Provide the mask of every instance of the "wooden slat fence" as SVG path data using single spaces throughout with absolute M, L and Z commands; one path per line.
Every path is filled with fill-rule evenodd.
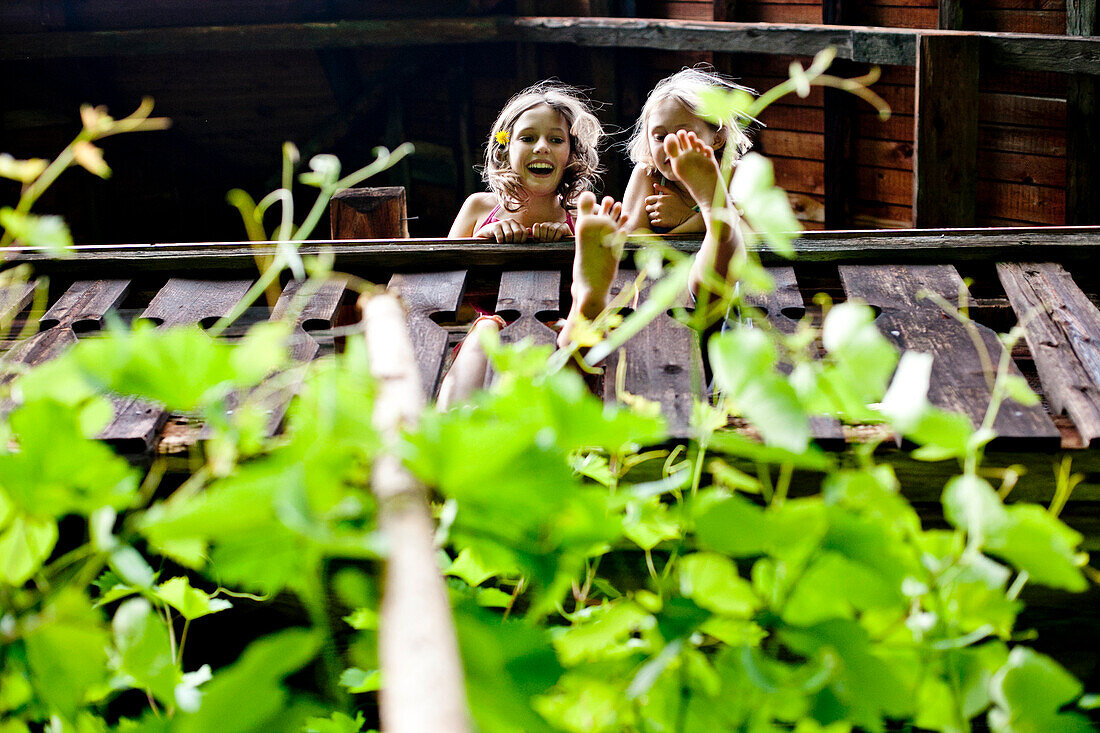
M 791 265 L 770 267 L 777 292 L 749 300 L 780 331 L 791 332 L 804 313 L 816 317 L 812 293 L 823 286 L 835 299 L 860 298 L 879 310 L 878 326 L 897 346 L 934 354 L 932 402 L 981 422 L 990 395 L 984 364 L 997 362 L 1001 347 L 992 330 L 978 323 L 976 330 L 989 353 L 985 362 L 975 347 L 974 335 L 917 292 L 925 290 L 954 303 L 964 286 L 960 272 L 996 264 L 996 275 L 981 283 L 983 303 L 1009 321 L 1013 313 L 1026 320 L 1029 349 L 1017 350 L 1018 361 L 1045 397 L 1045 407 L 1024 408 L 1014 404 L 1002 411 L 995 424 L 999 449 L 1039 451 L 1090 445 L 1100 434 L 1100 313 L 1071 273 L 1078 269 L 1088 288 L 1097 287 L 1087 268 L 1076 266 L 1100 251 L 1100 228 L 935 232 L 904 235 L 808 233 L 796 246 L 809 256 Z M 452 348 L 464 331 L 467 282 L 498 282 L 494 309 L 509 322 L 501 337 L 507 343 L 530 337 L 535 343 L 553 344 L 554 333 L 547 325 L 568 310 L 562 298 L 571 260 L 569 244 L 497 247 L 472 241 L 380 240 L 332 243 L 339 271 L 385 283 L 404 300 L 424 391 L 434 395 Z M 114 269 L 122 278 L 76 281 L 51 303 L 36 334 L 17 343 L 4 358 L 27 368 L 52 358 L 80 338 L 92 336 L 131 293 L 156 292 L 147 306 L 128 302 L 129 309 L 166 327 L 182 324 L 208 326 L 231 309 L 251 285 L 252 251 L 228 243 L 204 247 L 168 246 L 164 250 L 201 261 L 205 249 L 209 271 L 185 278 L 166 278 L 158 289 L 153 272 L 140 273 L 147 257 L 133 258 L 127 248 L 82 248 L 75 263 L 24 252 L 22 259 L 34 259 L 39 270 Z M 627 394 L 659 403 L 675 437 L 690 436 L 691 401 L 707 390 L 704 357 L 694 333 L 664 313 L 607 360 L 601 395 L 610 402 Z M 304 362 L 332 349 L 311 334 L 357 319 L 353 310 L 339 307 L 352 299 L 339 278 L 303 295 L 301 282 L 289 281 L 271 312 L 258 318 L 295 316 L 293 345 L 293 358 Z M 161 408 L 132 400 L 117 400 L 115 418 L 100 436 L 132 454 L 161 449 L 168 415 Z M 831 418 L 820 418 L 813 425 L 814 436 L 824 445 L 837 446 L 855 435 Z M 270 403 L 271 430 L 277 430 L 294 384 Z M 634 287 L 637 275 L 624 264 L 612 292 Z M 394 258 L 394 249 L 404 253 L 405 273 L 378 261 Z M 464 254 L 472 266 L 461 270 L 440 269 Z M 628 308 L 637 308 L 646 298 L 645 287 L 629 299 Z M 925 260 L 939 258 L 953 264 L 913 263 L 914 254 Z M 674 245 L 689 252 L 698 242 L 680 240 Z M 1045 251 L 1050 261 L 1030 262 Z

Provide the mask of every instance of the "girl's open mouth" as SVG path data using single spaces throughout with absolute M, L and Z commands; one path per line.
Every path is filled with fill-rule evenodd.
M 553 165 L 546 163 L 533 163 L 527 166 L 527 168 L 532 174 L 539 176 L 551 176 L 555 170 Z

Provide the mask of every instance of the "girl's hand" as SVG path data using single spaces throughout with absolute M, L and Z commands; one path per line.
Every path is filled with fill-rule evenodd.
M 671 229 L 687 221 L 695 212 L 678 194 L 671 189 L 660 184 L 654 184 L 655 194 L 645 198 L 645 208 L 648 215 L 650 225 Z
M 555 242 L 564 240 L 572 237 L 572 233 L 566 223 L 541 222 L 534 225 L 531 229 L 531 238 L 537 241 L 544 242 Z
M 492 239 L 499 243 L 514 243 L 526 241 L 528 232 L 523 226 L 513 220 L 500 220 L 481 227 L 474 235 L 477 238 Z

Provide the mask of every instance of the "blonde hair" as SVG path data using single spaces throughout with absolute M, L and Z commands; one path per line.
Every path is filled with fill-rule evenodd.
M 519 92 L 508 101 L 493 124 L 489 134 L 482 177 L 507 211 L 518 211 L 526 197 L 517 174 L 509 165 L 507 143 L 502 144 L 497 137 L 502 131 L 510 135 L 517 119 L 526 111 L 541 104 L 546 104 L 559 113 L 567 123 L 570 148 L 569 158 L 557 191 L 565 208 L 571 208 L 581 193 L 592 188 L 598 178 L 599 169 L 598 145 L 604 133 L 601 124 L 590 110 L 586 99 L 580 90 L 556 81 L 549 80 L 538 83 Z
M 718 131 L 725 130 L 725 143 L 734 145 L 737 156 L 743 155 L 751 147 L 752 142 L 744 127 L 755 121 L 751 118 L 735 113 L 715 124 L 699 115 L 702 92 L 712 88 L 744 91 L 755 95 L 754 90 L 738 84 L 708 69 L 696 67 L 683 69 L 661 80 L 649 94 L 626 144 L 627 153 L 631 161 L 637 164 L 654 165 L 649 150 L 647 127 L 648 119 L 657 105 L 664 100 L 670 98 L 677 100 L 687 110 Z

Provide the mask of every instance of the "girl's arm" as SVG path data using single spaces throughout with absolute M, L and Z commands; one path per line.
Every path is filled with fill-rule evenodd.
M 466 199 L 456 217 L 446 238 L 472 238 L 478 223 L 487 216 L 495 204 L 495 197 L 491 194 L 483 192 L 473 194 Z
M 649 168 L 642 164 L 637 164 L 632 173 L 624 194 L 622 204 L 623 215 L 627 218 L 625 230 L 629 233 L 640 231 L 651 231 L 645 199 L 654 192 L 654 185 L 660 182 L 652 176 Z

